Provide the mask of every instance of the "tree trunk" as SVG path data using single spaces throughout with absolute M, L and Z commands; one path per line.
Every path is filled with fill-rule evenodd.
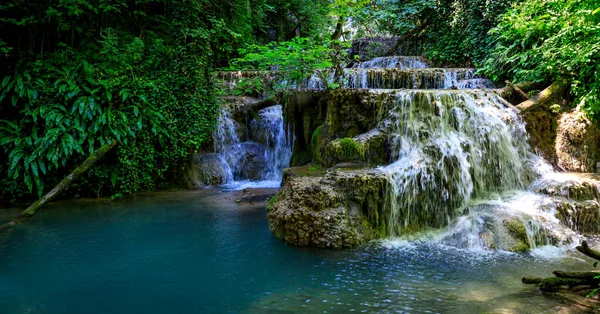
M 340 16 L 336 25 L 336 28 L 334 32 L 331 36 L 331 40 L 336 40 L 340 38 L 342 36 L 343 32 L 343 26 L 344 18 Z
M 71 183 L 77 179 L 87 171 L 93 165 L 99 160 L 117 144 L 116 140 L 106 144 L 93 153 L 79 166 L 68 175 L 50 191 L 31 205 L 16 218 L 7 224 L 0 226 L 0 230 L 20 224 L 32 217 L 39 209 L 58 195 L 68 187 L 69 187 Z
M 569 90 L 570 86 L 570 82 L 566 80 L 558 80 L 545 89 L 533 98 L 520 103 L 517 107 L 523 112 L 533 109 L 540 106 L 549 104 L 552 101 L 561 98 Z

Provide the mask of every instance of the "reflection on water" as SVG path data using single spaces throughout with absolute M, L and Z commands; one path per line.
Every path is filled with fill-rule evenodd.
M 235 204 L 236 192 L 204 191 L 164 193 L 111 203 L 87 201 L 57 203 L 45 209 L 29 223 L 0 236 L 0 313 L 257 313 L 307 312 L 324 313 L 366 312 L 401 313 L 538 313 L 551 310 L 558 302 L 538 294 L 532 287 L 519 284 L 523 275 L 549 276 L 554 269 L 585 270 L 591 263 L 568 251 L 549 248 L 539 248 L 531 254 L 512 254 L 500 252 L 467 251 L 432 243 L 393 240 L 377 242 L 361 248 L 340 251 L 290 247 L 269 234 L 263 206 Z

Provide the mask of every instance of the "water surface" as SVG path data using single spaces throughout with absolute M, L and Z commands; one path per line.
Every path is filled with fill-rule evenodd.
M 551 313 L 558 302 L 519 282 L 523 275 L 549 276 L 554 269 L 586 270 L 591 263 L 573 254 L 546 247 L 531 254 L 513 254 L 498 252 L 466 251 L 431 243 L 408 242 L 399 240 L 379 242 L 355 249 L 337 251 L 292 247 L 273 237 L 269 232 L 263 205 L 239 205 L 234 202 L 239 193 L 207 190 L 192 192 L 162 193 L 108 203 L 104 201 L 76 201 L 56 203 L 44 209 L 30 222 L 0 235 L 0 313 L 284 313 L 297 312 L 330 313 L 365 312 L 394 313 Z

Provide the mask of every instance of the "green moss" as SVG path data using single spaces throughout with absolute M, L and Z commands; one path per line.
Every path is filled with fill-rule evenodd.
M 347 137 L 337 140 L 336 154 L 343 159 L 351 159 L 362 156 L 360 145 L 352 138 Z
M 269 201 L 269 203 L 266 208 L 266 211 L 267 213 L 271 211 L 272 207 L 277 200 L 278 200 L 278 195 L 280 194 L 275 194 Z
M 526 229 L 522 221 L 518 218 L 512 218 L 504 221 L 504 225 L 510 235 L 514 238 L 516 242 L 509 249 L 509 251 L 516 252 L 521 252 L 526 251 L 530 249 L 529 242 Z
M 313 147 L 313 149 L 317 147 L 318 147 L 319 137 L 323 128 L 323 125 L 320 125 L 320 126 L 316 128 L 311 137 L 311 143 Z

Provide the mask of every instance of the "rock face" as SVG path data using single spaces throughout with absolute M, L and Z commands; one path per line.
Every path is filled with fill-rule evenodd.
M 582 112 L 576 111 L 562 114 L 559 119 L 556 140 L 557 167 L 566 171 L 579 172 L 597 172 L 596 165 L 600 159 L 600 131 L 597 125 L 584 116 Z
M 527 112 L 524 116 L 527 123 L 527 130 L 530 136 L 530 142 L 543 157 L 558 170 L 570 172 L 579 172 L 586 173 L 599 171 L 596 166 L 600 160 L 600 131 L 597 124 L 585 117 L 582 112 L 577 109 L 562 113 L 558 112 L 553 112 L 547 108 L 542 107 Z
M 580 233 L 587 235 L 594 235 L 600 232 L 600 175 L 594 174 L 564 173 L 549 176 L 539 180 L 533 187 L 533 191 L 551 196 L 556 210 L 556 217 L 564 224 L 570 228 Z
M 283 188 L 272 200 L 267 209 L 267 216 L 271 230 L 277 237 L 297 246 L 310 246 L 328 248 L 337 248 L 352 247 L 386 235 L 386 208 L 389 183 L 385 175 L 375 169 L 365 170 L 330 170 L 323 176 L 312 176 L 296 169 L 286 169 Z
M 265 148 L 258 144 L 251 142 L 236 144 L 235 150 L 238 158 L 234 172 L 234 177 L 245 178 L 251 180 L 260 180 L 262 172 L 266 167 Z

